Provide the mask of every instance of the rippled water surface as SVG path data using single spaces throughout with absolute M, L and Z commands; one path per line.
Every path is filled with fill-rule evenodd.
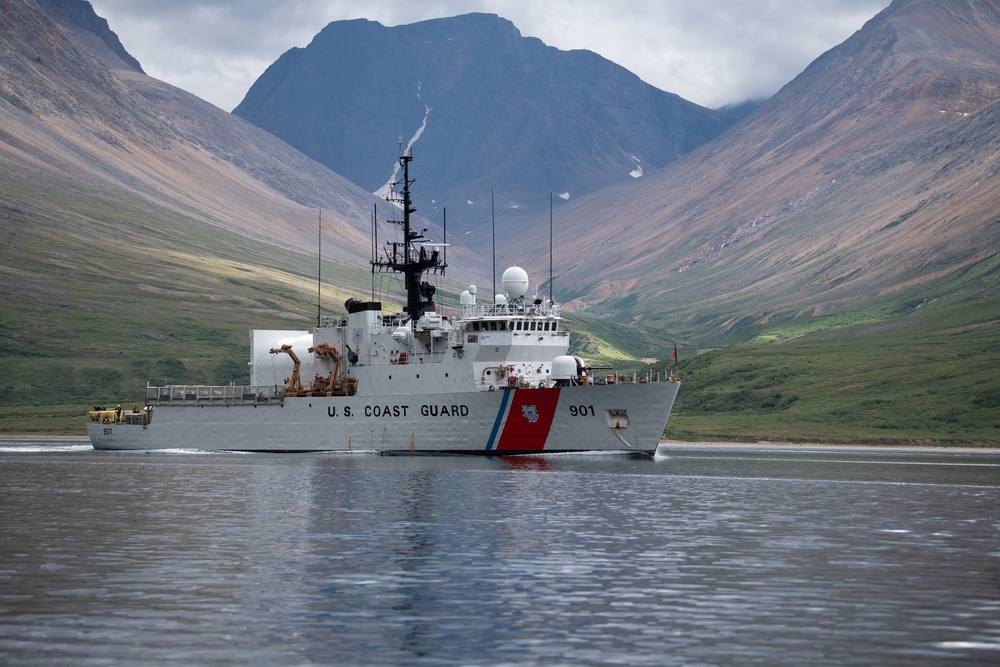
M 781 665 L 1000 665 L 1000 452 L 691 446 L 666 446 L 654 460 L 612 455 L 503 458 L 94 452 L 84 441 L 0 440 L 0 665 L 26 665 Z

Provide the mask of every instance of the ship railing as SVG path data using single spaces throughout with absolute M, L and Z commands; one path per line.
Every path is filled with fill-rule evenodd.
M 285 389 L 280 385 L 232 385 L 219 386 L 199 385 L 169 385 L 160 387 L 148 386 L 146 394 L 146 404 L 151 406 L 166 405 L 192 405 L 196 406 L 211 405 L 279 405 L 283 404 Z
M 88 412 L 88 418 L 90 422 L 109 424 L 138 425 L 146 426 L 149 422 L 151 415 L 148 409 L 144 407 L 140 412 L 137 407 L 131 410 L 114 409 L 110 409 L 95 407 L 95 409 Z
M 393 366 L 397 365 L 406 366 L 439 364 L 452 357 L 455 352 L 455 348 L 430 352 L 406 352 L 390 354 L 389 358 L 389 364 Z
M 663 371 L 649 370 L 643 373 L 635 372 L 620 373 L 616 372 L 605 375 L 592 374 L 581 378 L 576 378 L 569 381 L 571 385 L 588 386 L 599 386 L 621 384 L 640 384 L 665 382 L 670 383 L 675 383 L 680 381 L 675 369 L 664 369 Z M 476 382 L 477 389 L 481 391 L 491 391 L 516 387 L 543 388 L 547 386 L 552 386 L 555 382 L 532 374 L 519 376 L 505 373 L 489 374 L 484 373 Z
M 483 304 L 462 304 L 463 319 L 479 319 L 495 317 L 523 317 L 556 318 L 560 317 L 560 305 L 553 303 L 542 303 L 542 304 L 511 302 L 511 303 L 491 305 Z
M 319 328 L 334 328 L 338 327 L 341 328 L 346 327 L 348 323 L 348 319 L 345 317 L 324 316 L 320 319 Z
M 648 370 L 644 373 L 634 372 L 630 372 L 622 373 L 616 372 L 605 375 L 601 375 L 595 374 L 588 378 L 587 384 L 605 385 L 612 384 L 638 384 L 668 382 L 670 383 L 679 382 L 679 378 L 676 373 L 676 369 L 664 369 L 663 371 L 653 370 Z

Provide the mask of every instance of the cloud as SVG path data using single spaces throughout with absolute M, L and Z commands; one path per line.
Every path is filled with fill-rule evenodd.
M 885 6 L 889 0 L 716 0 L 700 3 L 683 0 L 632 0 L 626 3 L 603 0 L 443 0 L 419 3 L 408 0 L 370 0 L 360 5 L 356 0 L 175 0 L 91 0 L 96 12 L 107 19 L 127 50 L 139 60 L 146 72 L 229 110 L 236 106 L 259 75 L 287 49 L 306 46 L 328 22 L 363 17 L 391 26 L 473 12 L 495 13 L 512 21 L 525 36 L 533 36 L 559 49 L 589 49 L 628 69 L 648 83 L 710 108 L 773 94 L 823 52 L 843 41 Z

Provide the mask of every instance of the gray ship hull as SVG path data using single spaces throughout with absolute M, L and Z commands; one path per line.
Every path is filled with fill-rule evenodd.
M 286 397 L 269 401 L 196 398 L 157 405 L 149 417 L 132 424 L 88 422 L 88 434 L 96 450 L 141 450 L 192 449 L 222 451 L 295 452 L 455 453 L 497 455 L 557 452 L 614 451 L 654 453 L 681 383 L 677 382 L 644 382 L 616 384 L 543 388 L 507 388 L 494 391 L 462 391 L 416 395 Z

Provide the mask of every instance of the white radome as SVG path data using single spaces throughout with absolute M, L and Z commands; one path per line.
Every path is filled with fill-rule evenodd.
M 516 300 L 524 297 L 527 292 L 529 285 L 528 273 L 521 267 L 514 266 L 505 270 L 502 276 L 502 286 L 504 291 L 511 299 Z

